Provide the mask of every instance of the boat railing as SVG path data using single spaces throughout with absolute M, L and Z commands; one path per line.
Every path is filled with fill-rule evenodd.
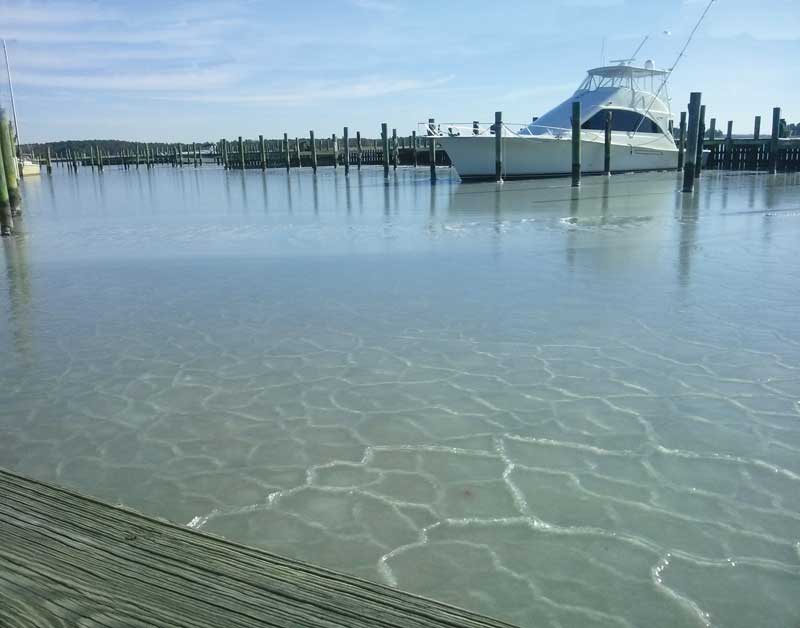
M 431 125 L 426 122 L 421 122 L 417 124 L 421 135 L 440 137 L 476 136 L 495 136 L 495 123 L 479 122 L 447 122 Z M 567 128 L 544 125 L 502 122 L 502 137 L 513 137 L 546 136 L 555 139 L 572 140 L 572 128 Z M 591 141 L 599 141 L 603 140 L 603 134 L 593 131 L 583 129 L 581 133 L 581 139 Z

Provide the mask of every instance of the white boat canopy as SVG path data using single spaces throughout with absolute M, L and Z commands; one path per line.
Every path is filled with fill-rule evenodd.
M 603 131 L 603 111 L 612 110 L 612 131 L 631 133 L 651 133 L 668 135 L 668 124 L 671 116 L 665 82 L 669 75 L 668 71 L 654 69 L 652 62 L 648 60 L 642 68 L 625 64 L 606 66 L 590 69 L 586 77 L 572 96 L 520 131 L 520 135 L 568 134 L 571 124 L 572 101 L 580 100 L 582 108 L 582 129 Z
M 627 65 L 606 66 L 590 69 L 585 79 L 578 89 L 578 92 L 585 91 L 592 91 L 597 89 L 610 87 L 630 89 L 636 91 L 646 91 L 653 92 L 657 91 L 656 80 L 660 83 L 668 76 L 669 72 L 665 70 L 657 70 L 653 68 L 652 62 L 648 61 L 643 68 Z

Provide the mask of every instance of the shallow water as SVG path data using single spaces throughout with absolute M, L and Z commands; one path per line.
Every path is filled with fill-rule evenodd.
M 231 172 L 160 167 L 155 170 L 66 173 L 24 181 L 25 211 L 18 236 L 0 243 L 0 465 L 201 529 L 477 610 L 525 626 L 794 626 L 800 621 L 800 282 L 800 175 L 705 174 L 694 197 L 681 196 L 675 173 L 587 178 L 577 193 L 563 180 L 462 185 L 446 168 L 432 187 L 424 170 L 401 169 L 385 185 L 380 169 L 352 172 Z

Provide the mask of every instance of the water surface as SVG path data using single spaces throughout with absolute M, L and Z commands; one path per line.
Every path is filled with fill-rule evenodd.
M 681 196 L 675 173 L 586 178 L 579 192 L 563 180 L 463 185 L 446 168 L 432 187 L 425 170 L 401 169 L 385 183 L 380 169 L 289 173 L 160 167 L 151 171 L 64 172 L 24 181 L 25 212 L 18 235 L 0 244 L 0 465 L 252 545 L 370 578 L 527 626 L 741 627 L 798 625 L 800 591 L 800 175 L 705 174 L 694 196 Z

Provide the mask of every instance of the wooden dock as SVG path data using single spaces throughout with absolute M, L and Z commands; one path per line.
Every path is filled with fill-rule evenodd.
M 704 139 L 703 148 L 710 151 L 706 169 L 738 170 L 765 170 L 769 168 L 771 157 L 771 139 L 730 138 L 730 139 Z M 776 146 L 775 166 L 778 171 L 795 171 L 800 170 L 800 138 L 780 138 Z
M 144 143 L 118 142 L 126 147 L 110 153 L 92 145 L 87 152 L 84 142 L 77 142 L 82 148 L 73 150 L 69 148 L 53 149 L 47 144 L 26 145 L 25 149 L 31 152 L 40 165 L 52 172 L 52 165 L 65 166 L 75 171 L 80 167 L 102 170 L 104 166 L 117 166 L 125 169 L 169 165 L 177 167 L 211 165 L 221 165 L 228 169 L 261 169 L 327 166 L 343 166 L 382 165 L 388 160 L 393 166 L 404 165 L 410 166 L 429 165 L 432 159 L 437 166 L 450 166 L 451 162 L 446 152 L 439 149 L 430 151 L 430 137 L 417 137 L 416 132 L 403 137 L 392 134 L 390 145 L 384 146 L 382 140 L 362 137 L 359 131 L 355 137 L 316 138 L 312 130 L 307 138 L 298 138 L 268 139 L 262 135 L 257 139 L 239 138 L 235 140 L 222 139 L 216 142 L 166 143 Z
M 508 624 L 367 581 L 241 545 L 105 503 L 65 489 L 37 481 L 0 469 L 0 626 L 11 628 L 60 626 L 165 628 L 282 627 L 295 626 L 357 628 L 377 627 L 386 628 L 510 628 Z

